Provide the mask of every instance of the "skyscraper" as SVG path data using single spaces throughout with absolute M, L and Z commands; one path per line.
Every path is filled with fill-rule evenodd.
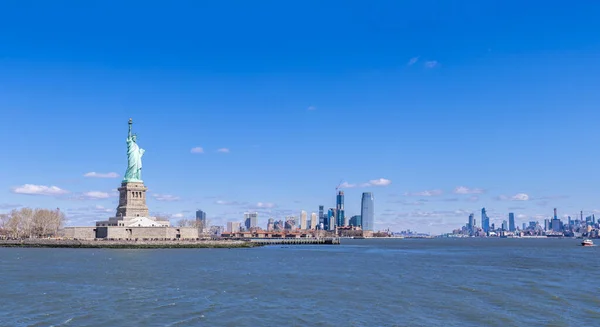
M 317 229 L 318 222 L 317 215 L 317 214 L 313 212 L 311 215 L 310 225 L 310 229 L 313 230 Z
M 318 215 L 319 221 L 319 225 L 323 224 L 324 227 L 325 225 L 325 219 L 326 217 L 324 211 L 324 207 L 323 205 L 319 205 L 319 209 L 318 211 L 319 217 Z
M 343 191 L 339 191 L 337 196 L 336 203 L 336 226 L 344 226 L 345 222 L 344 207 L 344 193 Z
M 352 226 L 357 227 L 362 226 L 362 222 L 361 215 L 355 215 L 351 217 L 349 221 L 349 225 Z
M 372 192 L 365 192 L 362 194 L 361 209 L 361 225 L 363 230 L 374 231 L 374 198 Z
M 335 208 L 329 208 L 326 221 L 326 230 L 335 230 L 335 216 L 336 218 L 335 210 L 336 212 Z
M 258 227 L 257 219 L 258 215 L 257 211 L 252 213 L 246 213 L 244 214 L 245 222 L 245 226 L 247 230 L 251 229 L 252 228 Z
M 273 218 L 269 218 L 268 221 L 267 227 L 267 231 L 273 231 L 274 229 L 275 223 Z
M 482 228 L 485 233 L 489 232 L 490 228 L 490 223 L 488 215 L 487 217 L 486 209 L 482 207 L 481 214 Z
M 514 213 L 509 213 L 509 231 L 514 232 L 516 230 L 515 225 L 515 220 Z
M 300 224 L 300 229 L 302 230 L 306 230 L 307 228 L 307 212 L 303 210 L 301 211 Z
M 293 216 L 287 216 L 285 222 L 285 230 L 290 230 L 292 231 L 296 229 L 296 218 Z
M 227 231 L 230 232 L 239 232 L 240 230 L 240 223 L 238 222 L 228 222 L 227 225 Z
M 503 231 L 507 231 L 508 229 L 508 224 L 506 220 L 503 220 L 502 225 L 502 227 L 501 227 Z
M 474 229 L 475 224 L 474 222 L 475 218 L 474 220 L 474 215 L 472 212 L 469 216 L 468 224 L 468 228 L 471 233 Z
M 207 226 L 206 217 L 206 213 L 201 210 L 197 210 L 196 213 L 196 222 L 198 227 L 201 228 L 206 228 Z

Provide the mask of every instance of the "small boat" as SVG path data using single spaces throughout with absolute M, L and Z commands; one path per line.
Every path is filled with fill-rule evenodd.
M 590 239 L 584 239 L 581 244 L 583 246 L 593 246 L 594 244 L 592 240 Z

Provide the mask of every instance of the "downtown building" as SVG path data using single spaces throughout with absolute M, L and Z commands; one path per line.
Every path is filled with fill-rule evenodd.
M 362 228 L 362 230 L 369 231 L 374 231 L 374 198 L 372 192 L 365 192 L 362 194 L 361 207 L 361 221 L 360 225 Z

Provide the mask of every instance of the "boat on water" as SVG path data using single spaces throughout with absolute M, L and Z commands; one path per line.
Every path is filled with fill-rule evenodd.
M 584 239 L 581 244 L 583 246 L 593 246 L 594 244 L 592 240 L 590 239 Z

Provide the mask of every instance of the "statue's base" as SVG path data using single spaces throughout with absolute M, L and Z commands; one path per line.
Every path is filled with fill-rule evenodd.
M 149 217 L 149 211 L 146 202 L 146 195 L 147 187 L 141 182 L 131 182 L 122 182 L 120 187 L 118 188 L 119 194 L 119 204 L 116 213 L 116 217 Z
M 159 220 L 154 217 L 112 217 L 105 221 L 100 221 L 96 222 L 96 226 L 99 227 L 117 226 L 122 227 L 170 227 L 170 222 L 166 220 Z

